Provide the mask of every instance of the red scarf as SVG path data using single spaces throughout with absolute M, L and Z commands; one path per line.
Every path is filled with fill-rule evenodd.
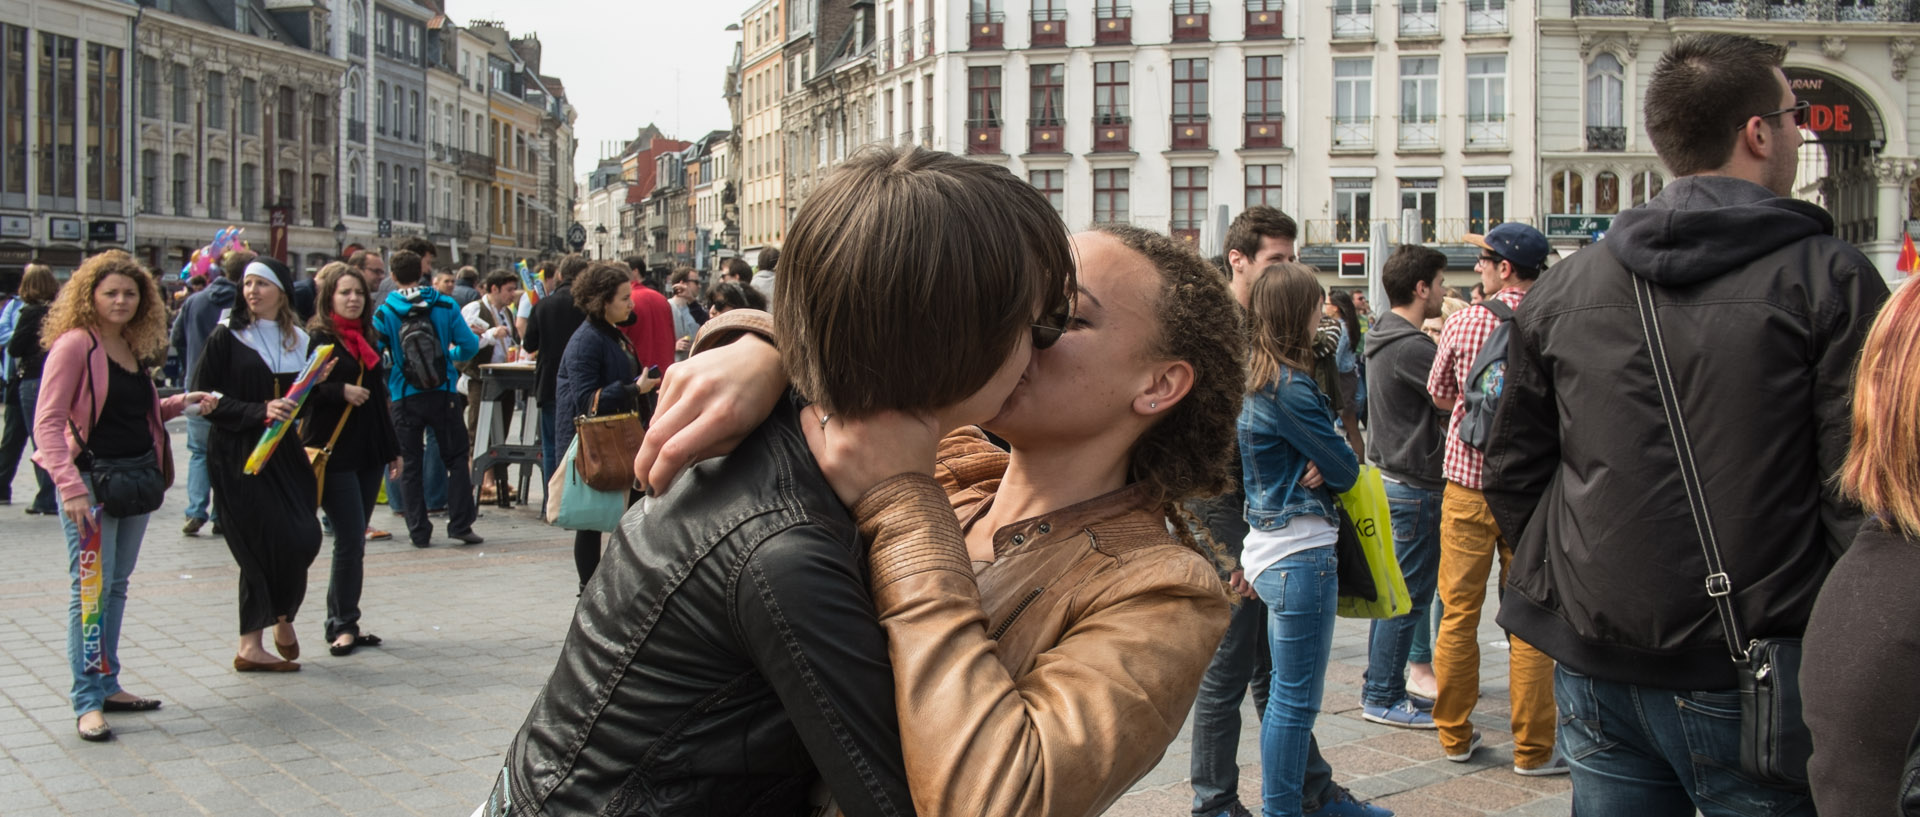
M 370 370 L 376 367 L 379 357 L 365 336 L 366 319 L 350 321 L 336 317 L 334 325 L 341 344 L 356 358 L 361 362 L 363 369 Z

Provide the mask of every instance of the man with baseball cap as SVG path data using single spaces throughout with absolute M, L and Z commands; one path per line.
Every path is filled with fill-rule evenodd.
M 1488 339 L 1504 320 L 1486 305 L 1496 301 L 1516 310 L 1543 267 L 1550 248 L 1542 233 L 1524 224 L 1502 223 L 1483 235 L 1467 235 L 1466 240 L 1482 249 L 1474 268 L 1488 295 L 1487 302 L 1461 310 L 1445 323 L 1426 385 L 1438 409 L 1451 412 L 1442 468 L 1446 483 L 1442 500 L 1438 597 L 1445 611 L 1433 646 L 1437 693 L 1432 713 L 1446 757 L 1455 762 L 1468 762 L 1482 739 L 1469 722 L 1480 691 L 1478 627 L 1494 557 L 1499 557 L 1503 584 L 1513 549 L 1498 528 L 1483 494 L 1483 454 L 1461 439 L 1460 428 L 1468 407 L 1464 398 L 1469 372 Z M 1553 693 L 1553 660 L 1515 636 L 1509 638 L 1509 684 L 1515 773 L 1528 776 L 1566 774 L 1567 766 L 1554 752 L 1556 717 Z

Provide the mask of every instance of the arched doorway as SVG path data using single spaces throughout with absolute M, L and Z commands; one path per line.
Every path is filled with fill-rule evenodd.
M 1837 236 L 1858 246 L 1875 240 L 1878 232 L 1877 183 L 1871 166 L 1885 144 L 1882 119 L 1867 95 L 1855 86 L 1831 74 L 1810 68 L 1786 67 L 1785 71 L 1795 97 L 1812 105 L 1806 125 L 1807 144 L 1801 149 L 1795 196 L 1821 205 L 1834 216 Z

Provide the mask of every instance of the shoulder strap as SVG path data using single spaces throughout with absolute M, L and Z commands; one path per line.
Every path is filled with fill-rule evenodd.
M 326 445 L 324 450 L 330 455 L 337 440 L 344 428 L 346 422 L 354 408 L 353 404 L 348 403 Z M 364 365 L 360 374 L 356 376 L 354 386 L 359 387 L 366 372 Z
M 1496 298 L 1487 298 L 1480 305 L 1491 313 L 1502 322 L 1511 320 L 1514 315 L 1512 308 L 1503 301 Z
M 1655 378 L 1673 441 L 1681 477 L 1708 569 L 1705 586 L 1723 626 L 1730 651 L 1736 660 L 1745 661 L 1749 654 L 1748 642 L 1740 627 L 1732 600 L 1732 587 L 1717 542 L 1717 538 L 1693 453 L 1671 366 L 1655 311 L 1653 291 L 1647 281 L 1627 271 L 1632 282 L 1644 335 L 1651 353 Z

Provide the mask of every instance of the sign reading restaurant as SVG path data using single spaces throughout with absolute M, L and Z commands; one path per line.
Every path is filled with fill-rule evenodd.
M 1798 100 L 1810 103 L 1809 119 L 1805 127 L 1825 141 L 1859 140 L 1864 141 L 1879 138 L 1874 123 L 1874 108 L 1855 87 L 1833 76 L 1813 70 L 1789 66 L 1784 69 L 1792 92 Z

